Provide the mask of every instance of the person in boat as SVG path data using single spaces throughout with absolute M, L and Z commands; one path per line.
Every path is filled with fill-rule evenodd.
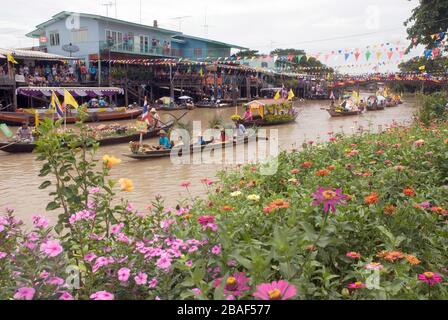
M 245 127 L 241 121 L 237 121 L 235 122 L 236 126 L 236 137 L 241 137 L 246 135 L 247 133 L 247 131 Z
M 161 120 L 160 116 L 157 112 L 155 108 L 153 108 L 150 110 L 149 125 L 153 128 L 160 127 L 160 120 Z
M 34 137 L 33 136 L 32 131 L 29 127 L 28 123 L 23 123 L 21 128 L 18 129 L 16 136 L 17 140 L 24 143 L 31 143 L 34 141 Z
M 198 139 L 197 144 L 202 146 L 207 144 L 203 137 L 202 133 L 199 133 L 198 135 Z
M 104 108 L 107 107 L 107 104 L 103 97 L 101 97 L 100 96 L 99 101 L 98 103 L 100 108 Z
M 253 115 L 249 107 L 246 107 L 246 110 L 243 116 L 243 120 L 250 121 L 254 120 L 253 119 Z

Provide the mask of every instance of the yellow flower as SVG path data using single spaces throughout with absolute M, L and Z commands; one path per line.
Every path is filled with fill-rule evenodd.
M 260 200 L 260 196 L 256 195 L 250 195 L 246 198 L 251 201 L 258 202 Z
M 105 165 L 106 165 L 108 169 L 111 169 L 113 166 L 121 163 L 121 160 L 112 156 L 106 155 L 103 156 L 103 161 Z
M 232 197 L 237 197 L 241 195 L 243 193 L 240 191 L 236 191 L 232 193 L 229 195 Z
M 118 181 L 120 183 L 121 189 L 122 191 L 131 192 L 135 189 L 134 188 L 132 180 L 128 179 L 125 179 L 123 178 Z

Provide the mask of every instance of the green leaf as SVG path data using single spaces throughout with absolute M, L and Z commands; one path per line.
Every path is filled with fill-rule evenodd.
M 42 183 L 39 187 L 39 189 L 43 190 L 44 189 L 45 189 L 51 185 L 51 181 L 46 181 Z
M 59 204 L 56 202 L 51 202 L 47 205 L 46 210 L 48 211 L 52 211 L 57 209 L 60 208 L 60 204 Z

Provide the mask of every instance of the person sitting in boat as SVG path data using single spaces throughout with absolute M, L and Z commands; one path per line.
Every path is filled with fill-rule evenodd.
M 24 143 L 31 143 L 34 141 L 34 137 L 33 136 L 32 131 L 29 127 L 27 123 L 23 123 L 22 127 L 18 129 L 16 136 L 17 140 Z
M 206 141 L 204 139 L 202 133 L 199 133 L 198 135 L 198 139 L 197 144 L 202 146 L 205 145 L 206 145 Z
M 158 149 L 167 149 L 167 150 L 171 149 L 172 146 L 167 136 L 167 132 L 165 130 L 161 130 L 160 132 L 159 145 L 160 148 Z
M 239 137 L 245 136 L 247 133 L 247 131 L 245 127 L 241 121 L 236 121 L 236 136 Z
M 243 120 L 249 121 L 253 120 L 253 115 L 249 107 L 247 107 L 245 112 L 243 116 Z
M 104 108 L 107 107 L 107 104 L 103 97 L 100 97 L 99 101 L 98 103 L 100 108 Z

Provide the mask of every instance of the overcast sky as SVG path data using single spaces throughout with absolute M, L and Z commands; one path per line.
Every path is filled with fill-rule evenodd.
M 412 9 L 418 5 L 418 0 L 276 0 L 176 0 L 116 0 L 117 10 L 113 6 L 108 9 L 109 16 L 121 19 L 140 23 L 140 2 L 142 6 L 142 23 L 152 25 L 153 20 L 158 20 L 160 27 L 179 30 L 179 21 L 173 18 L 189 16 L 182 20 L 182 32 L 202 37 L 207 36 L 213 39 L 240 45 L 268 53 L 272 49 L 290 47 L 304 49 L 310 53 L 326 52 L 334 50 L 364 48 L 369 45 L 400 41 L 405 44 L 406 32 L 403 23 L 411 14 Z M 60 11 L 71 11 L 106 15 L 106 3 L 114 3 L 114 0 L 81 0 L 71 1 L 44 0 L 32 1 L 17 0 L 13 1 L 2 1 L 2 8 L 0 12 L 0 47 L 12 48 L 36 45 L 36 41 L 26 38 L 25 34 Z M 330 59 L 329 64 L 343 64 Z

